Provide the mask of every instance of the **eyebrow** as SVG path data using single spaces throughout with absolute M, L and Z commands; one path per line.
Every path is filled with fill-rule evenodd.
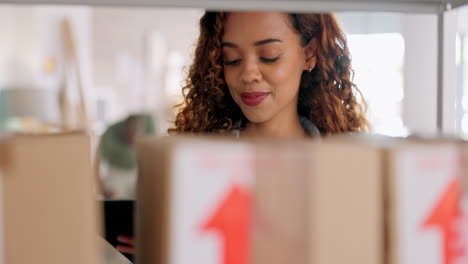
M 270 39 L 259 40 L 261 41 L 256 41 L 254 44 L 254 46 L 259 46 L 275 42 L 282 42 L 282 41 L 278 39 L 268 38 Z M 238 45 L 235 44 L 230 42 L 222 42 L 222 47 L 227 47 L 238 48 Z

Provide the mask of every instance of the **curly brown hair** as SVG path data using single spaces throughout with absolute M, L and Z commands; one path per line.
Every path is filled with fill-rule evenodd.
M 307 117 L 316 125 L 323 136 L 337 133 L 367 131 L 370 127 L 365 117 L 366 104 L 361 93 L 352 80 L 354 73 L 351 67 L 351 57 L 349 52 L 345 35 L 340 28 L 333 14 L 289 14 L 291 24 L 295 30 L 301 37 L 301 45 L 306 47 L 313 38 L 317 38 L 316 52 L 317 60 L 316 66 L 311 72 L 303 71 L 299 89 L 298 114 Z M 221 12 L 205 12 L 200 21 L 200 35 L 196 47 L 194 61 L 190 68 L 186 83 L 183 89 L 184 101 L 175 107 L 179 109 L 173 128 L 168 129 L 169 134 L 178 133 L 226 133 L 232 130 L 236 121 L 247 119 L 231 96 L 224 78 L 222 51 L 222 42 L 223 26 L 227 13 Z M 357 102 L 360 96 L 361 102 Z

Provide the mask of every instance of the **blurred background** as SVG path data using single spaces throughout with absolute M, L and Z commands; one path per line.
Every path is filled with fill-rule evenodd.
M 198 21 L 204 10 L 198 9 L 121 8 L 66 6 L 26 6 L 0 5 L 0 127 L 1 131 L 52 130 L 62 127 L 76 128 L 86 126 L 96 135 L 102 135 L 107 127 L 134 114 L 149 114 L 154 120 L 155 133 L 164 134 L 174 117 L 173 105 L 181 100 L 181 88 L 198 33 Z M 369 104 L 368 116 L 376 133 L 394 136 L 401 136 L 413 132 L 431 132 L 435 130 L 434 121 L 436 108 L 434 100 L 436 86 L 437 16 L 424 14 L 374 13 L 336 13 L 348 37 L 355 73 L 355 81 Z M 468 135 L 468 96 L 468 53 L 468 9 L 456 9 L 456 26 L 455 54 L 457 81 L 457 89 L 453 104 L 456 109 L 454 118 L 457 134 Z
M 168 126 L 167 121 L 173 117 L 172 105 L 179 101 L 184 68 L 189 63 L 192 47 L 197 35 L 197 21 L 202 14 L 200 10 L 92 8 L 88 7 L 34 6 L 9 6 L 1 5 L 0 10 L 0 89 L 2 95 L 1 126 L 2 130 L 16 130 L 31 129 L 24 124 L 18 124 L 19 120 L 30 123 L 43 122 L 51 126 L 60 126 L 65 120 L 70 128 L 82 126 L 80 115 L 74 109 L 84 107 L 86 111 L 86 125 L 97 135 L 104 133 L 106 127 L 134 113 L 148 113 L 154 117 L 158 133 L 164 133 Z M 68 113 L 67 118 L 62 117 L 64 110 Z
M 198 32 L 198 21 L 204 11 L 200 9 L 131 8 L 74 6 L 0 5 L 0 132 L 51 132 L 63 129 L 86 129 L 94 135 L 96 149 L 101 147 L 98 158 L 105 161 L 99 170 L 104 174 L 134 174 L 135 164 L 131 147 L 135 134 L 164 134 L 174 118 L 174 104 L 181 102 L 181 89 L 192 55 Z M 437 16 L 433 14 L 411 14 L 364 12 L 345 12 L 336 14 L 348 38 L 355 74 L 355 82 L 362 92 L 368 104 L 367 114 L 375 133 L 393 136 L 405 136 L 411 133 L 433 133 L 437 131 Z M 447 71 L 457 76 L 453 96 L 445 97 L 449 110 L 449 132 L 468 137 L 468 7 L 450 11 L 450 32 L 454 39 L 448 39 L 449 59 L 456 63 L 446 66 Z M 131 190 L 110 190 L 109 198 L 119 192 L 123 198 L 133 195 Z M 118 171 L 108 172 L 116 167 Z M 132 185 L 127 182 L 119 185 Z

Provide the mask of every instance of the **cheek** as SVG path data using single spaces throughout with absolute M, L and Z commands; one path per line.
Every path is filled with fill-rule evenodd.
M 299 85 L 302 72 L 301 68 L 298 67 L 297 63 L 289 61 L 285 61 L 277 65 L 277 67 L 271 67 L 268 71 L 267 76 L 267 80 L 273 88 L 277 94 L 293 93 L 297 92 Z
M 233 69 L 225 68 L 224 68 L 224 78 L 226 83 L 230 88 L 233 84 L 234 78 L 234 74 L 232 70 Z
M 226 85 L 227 85 L 231 95 L 234 98 L 236 94 L 235 92 L 238 85 L 236 80 L 236 73 L 234 69 L 226 69 L 225 67 L 224 72 L 224 78 Z
M 230 90 L 234 87 L 236 86 L 235 83 L 235 75 L 232 69 L 225 69 L 224 72 L 224 79 L 226 83 L 226 84 Z
M 277 67 L 273 67 L 269 72 L 268 76 L 270 81 L 275 84 L 280 84 L 288 81 L 288 80 L 291 76 L 290 74 L 293 72 L 289 64 L 283 64 L 285 63 L 281 64 Z

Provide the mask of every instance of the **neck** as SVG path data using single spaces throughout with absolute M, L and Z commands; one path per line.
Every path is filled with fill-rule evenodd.
M 276 116 L 272 119 L 261 123 L 248 122 L 245 128 L 242 132 L 242 136 L 253 137 L 263 137 L 286 138 L 305 138 L 308 136 L 301 125 L 298 113 L 295 110 L 293 115 L 280 115 Z

